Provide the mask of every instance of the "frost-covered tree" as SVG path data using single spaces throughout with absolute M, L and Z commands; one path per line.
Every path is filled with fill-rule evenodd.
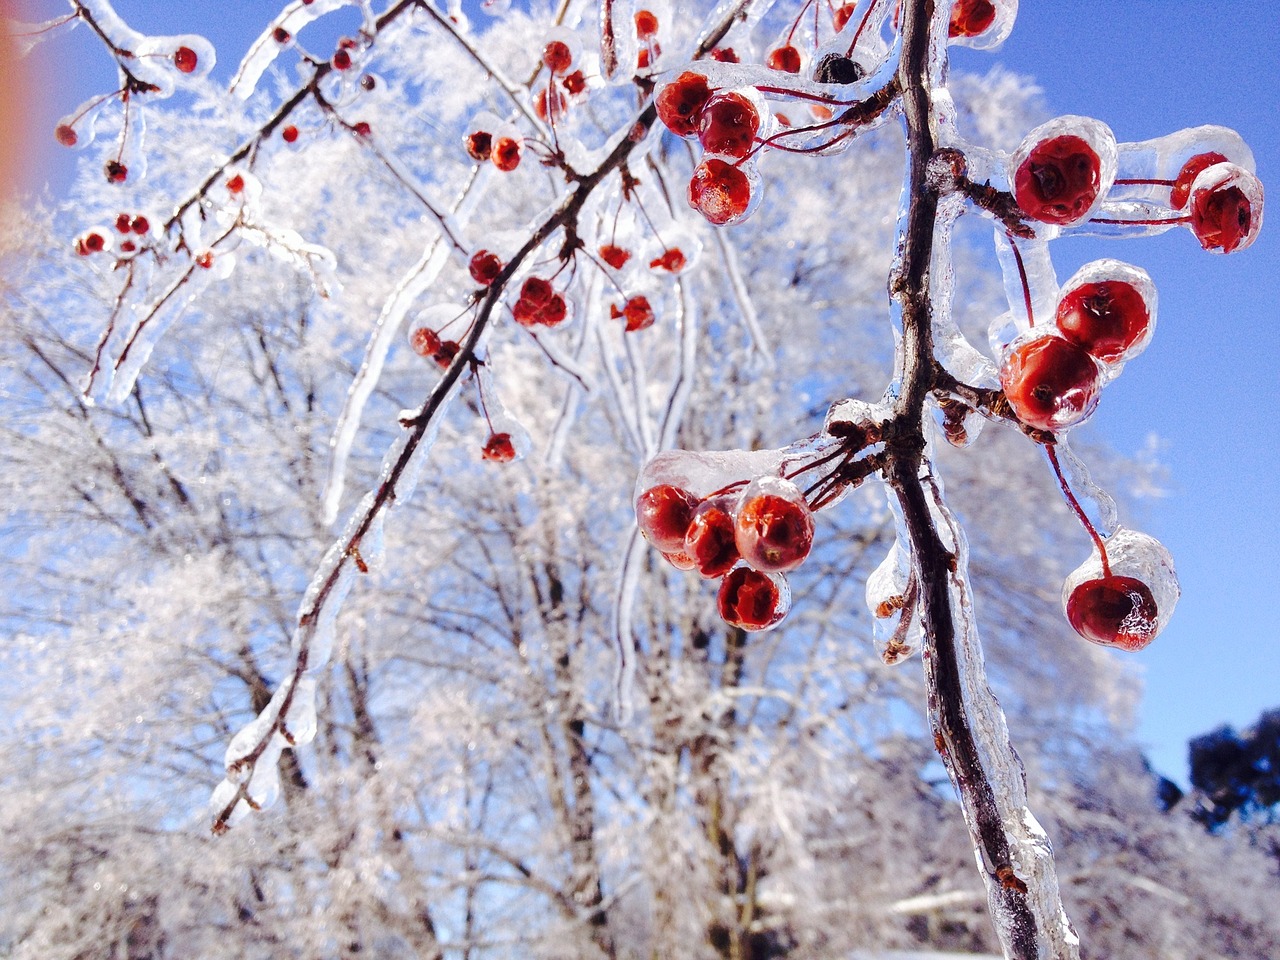
M 98 34 L 122 81 L 58 123 L 57 139 L 86 153 L 85 174 L 63 208 L 28 213 L 7 236 L 4 483 L 9 676 L 22 676 L 4 739 L 8 911 L 0 943 L 17 956 L 832 957 L 869 945 L 978 947 L 1024 958 L 1078 955 L 1064 903 L 1099 956 L 1163 956 L 1210 936 L 1212 956 L 1265 956 L 1280 937 L 1263 904 L 1205 882 L 1224 862 L 1216 840 L 1154 812 L 1147 776 L 1115 739 L 1134 693 L 1106 646 L 1142 647 L 1168 617 L 1177 589 L 1161 547 L 1123 529 L 1063 437 L 1152 332 L 1155 292 L 1140 269 L 1103 260 L 1058 288 L 1047 243 L 1065 232 L 1141 233 L 1185 223 L 1206 248 L 1247 246 L 1262 217 L 1249 149 L 1217 127 L 1132 145 L 1082 117 L 1041 124 L 1040 107 L 1009 74 L 948 78 L 946 43 L 997 44 L 1014 22 L 1011 3 L 637 5 L 568 3 L 531 13 L 497 8 L 473 25 L 455 5 L 294 0 L 278 10 L 224 90 L 205 80 L 214 52 L 200 37 L 149 37 L 121 21 L 105 0 L 72 0 L 66 23 Z M 1027 781 L 984 672 L 983 645 L 1032 777 Z M 1005 289 L 980 266 L 994 225 Z M 1065 618 L 1058 585 L 1090 540 L 1095 555 L 1070 578 Z M 324 30 L 347 5 L 361 16 L 347 37 Z M 1057 870 L 1032 808 L 1063 841 Z M 1225 861 L 1243 877 L 1256 867 L 1247 848 Z M 1124 468 L 1098 453 L 1094 469 L 1122 481 Z

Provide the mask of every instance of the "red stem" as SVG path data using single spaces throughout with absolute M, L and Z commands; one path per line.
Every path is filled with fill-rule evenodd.
M 1081 523 L 1093 540 L 1100 554 L 1103 576 L 1110 577 L 1111 573 L 1109 561 L 1104 542 L 1096 529 L 1086 515 L 1072 491 L 1063 473 L 1053 445 L 1045 442 L 1044 447 L 1065 497 Z
M 1034 320 L 1032 300 L 1027 274 L 1022 256 L 1013 239 L 1012 234 L 1006 234 L 1013 251 L 1022 286 L 1029 327 L 1034 327 Z

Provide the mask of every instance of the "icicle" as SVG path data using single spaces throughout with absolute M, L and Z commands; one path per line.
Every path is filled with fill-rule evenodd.
M 697 373 L 698 314 L 696 301 L 689 295 L 687 280 L 677 280 L 677 322 L 680 333 L 678 372 L 673 381 L 662 416 L 657 439 L 658 450 L 665 450 L 673 446 L 680 429 Z
M 717 229 L 712 232 L 721 255 L 721 261 L 730 284 L 741 318 L 750 338 L 752 348 L 765 369 L 772 369 L 774 365 L 773 355 L 767 337 L 759 323 L 758 315 L 738 263 L 736 253 L 728 239 L 726 231 Z

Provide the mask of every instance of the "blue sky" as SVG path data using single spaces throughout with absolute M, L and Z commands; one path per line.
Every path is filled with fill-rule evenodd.
M 1102 256 L 1117 256 L 1147 268 L 1159 288 L 1160 312 L 1155 340 L 1107 391 L 1101 410 L 1081 434 L 1132 455 L 1146 448 L 1152 435 L 1162 438 L 1160 458 L 1168 470 L 1167 497 L 1141 504 L 1132 524 L 1159 537 L 1175 555 L 1184 594 L 1169 630 L 1150 649 L 1128 658 L 1142 669 L 1146 686 L 1138 733 L 1158 770 L 1185 782 L 1185 740 L 1224 722 L 1245 726 L 1264 709 L 1280 705 L 1280 645 L 1275 607 L 1280 598 L 1277 450 L 1280 445 L 1280 412 L 1276 411 L 1280 342 L 1275 329 L 1280 301 L 1280 213 L 1274 212 L 1253 248 L 1227 258 L 1205 254 L 1185 230 L 1133 242 L 1066 239 L 1054 245 L 1054 261 L 1063 280 L 1081 263 Z M 956 67 L 985 71 L 996 60 L 1042 85 L 1050 111 L 1095 116 L 1111 125 L 1120 140 L 1142 140 L 1191 125 L 1217 123 L 1236 128 L 1253 147 L 1262 181 L 1280 198 L 1280 18 L 1269 4 L 1229 0 L 1211 5 L 1170 0 L 1024 2 L 1013 35 L 996 54 L 958 51 Z M 116 0 L 117 10 L 137 27 L 154 33 L 203 32 L 223 54 L 216 76 L 229 77 L 251 34 L 281 5 L 273 0 L 211 0 L 189 5 L 165 0 Z M 77 37 L 55 41 L 61 68 L 40 57 L 44 71 L 35 88 L 54 119 L 115 79 L 109 62 L 80 30 Z M 70 180 L 70 158 L 49 137 L 37 136 L 41 149 L 34 167 L 59 190 Z M 20 0 L 12 5 L 27 19 L 42 19 L 67 9 L 59 0 Z

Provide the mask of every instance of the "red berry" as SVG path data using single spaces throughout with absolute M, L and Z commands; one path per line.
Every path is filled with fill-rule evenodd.
M 75 146 L 78 141 L 78 136 L 74 128 L 66 124 L 60 124 L 55 129 L 55 138 L 61 144 L 68 147 Z
M 128 168 L 122 163 L 115 160 L 109 160 L 105 166 L 105 172 L 108 182 L 115 183 L 122 183 L 126 181 L 128 174 Z
M 556 326 L 567 318 L 567 304 L 563 297 L 555 292 L 551 282 L 541 278 L 531 277 L 524 282 L 519 296 L 512 308 L 514 319 L 523 326 L 530 327 L 538 325 Z
M 185 46 L 181 46 L 173 53 L 173 59 L 175 67 L 181 72 L 185 74 L 191 74 L 196 70 L 198 63 L 198 58 L 196 52 L 190 48 Z
M 209 269 L 213 266 L 214 258 L 212 251 L 206 250 L 195 256 L 195 264 L 204 269 Z
M 616 270 L 620 270 L 627 263 L 631 256 L 630 252 L 622 248 L 612 244 L 607 244 L 600 247 L 598 252 L 601 259 L 611 267 Z
M 714 578 L 728 573 L 740 558 L 736 544 L 734 520 L 728 512 L 709 503 L 705 503 L 696 510 L 686 532 L 683 551 L 692 559 L 700 575 L 705 578 Z
M 121 213 L 116 217 L 115 226 L 118 232 L 125 234 L 129 233 L 131 230 L 132 219 L 128 213 Z
M 647 39 L 655 35 L 659 28 L 659 21 L 655 14 L 645 8 L 634 14 L 634 20 L 637 36 L 641 39 Z
M 655 316 L 648 299 L 642 295 L 638 295 L 627 300 L 621 312 L 622 316 L 625 320 L 625 332 L 633 332 L 646 329 L 654 324 Z
M 856 9 L 857 3 L 845 3 L 835 10 L 833 17 L 833 24 L 834 28 L 837 32 L 843 30 L 848 23 Z
M 467 152 L 475 161 L 482 162 L 490 159 L 492 153 L 493 141 L 491 134 L 483 131 L 478 131 L 468 135 L 464 141 Z
M 503 268 L 503 263 L 497 255 L 487 250 L 479 250 L 471 259 L 469 265 L 469 273 L 474 281 L 487 287 L 495 280 Z
M 136 251 L 137 247 L 133 240 L 126 240 L 121 243 L 120 248 L 122 252 L 131 253 Z
M 370 136 L 372 132 L 370 123 L 363 121 L 359 121 L 352 126 L 353 133 L 359 137 L 366 138 Z
M 710 57 L 717 62 L 735 63 L 741 62 L 734 48 L 725 48 L 715 47 L 710 53 Z
M 688 71 L 662 87 L 655 100 L 658 118 L 676 135 L 682 137 L 691 137 L 698 134 L 703 108 L 712 94 L 706 80 L 702 75 Z
M 735 222 L 745 216 L 751 200 L 751 185 L 745 173 L 737 167 L 722 160 L 710 158 L 703 160 L 695 170 L 688 189 L 688 203 L 697 210 L 711 223 L 721 225 Z
M 536 277 L 528 277 L 522 285 L 520 299 L 526 300 L 535 305 L 541 306 L 549 302 L 555 293 L 553 285 L 548 280 Z
M 96 231 L 91 231 L 76 239 L 75 246 L 77 254 L 81 256 L 86 256 L 103 251 L 106 246 L 106 238 Z
M 290 41 L 291 37 L 290 33 L 282 27 L 277 26 L 273 31 L 273 38 L 275 42 L 282 45 L 286 44 Z
M 348 50 L 339 48 L 334 54 L 331 61 L 333 68 L 340 71 L 349 69 L 352 65 L 352 59 Z
M 1001 371 L 1001 382 L 1007 398 L 1021 422 L 1038 429 L 1056 431 L 1083 421 L 1096 407 L 1099 392 L 1098 367 L 1088 353 L 1077 345 L 1059 337 L 1046 335 L 1026 342 L 1012 352 Z
M 139 235 L 144 235 L 148 233 L 150 229 L 149 219 L 142 215 L 137 215 L 132 220 L 130 225 L 133 232 Z
M 281 134 L 283 140 L 288 143 L 293 143 L 298 139 L 299 133 L 298 128 L 293 125 L 287 125 L 282 129 Z
M 409 339 L 411 347 L 416 354 L 425 358 L 433 358 L 441 349 L 442 341 L 436 332 L 426 327 L 420 327 L 411 331 Z
M 543 53 L 543 62 L 553 74 L 562 75 L 568 71 L 573 61 L 572 52 L 568 44 L 558 40 L 554 40 L 546 44 Z
M 737 548 L 743 559 L 755 569 L 768 572 L 781 572 L 797 568 L 807 556 L 811 548 L 814 530 L 813 514 L 804 502 L 773 494 L 764 493 L 751 497 L 739 507 L 735 525 L 735 540 Z
M 460 351 L 461 347 L 459 343 L 450 340 L 442 342 L 438 350 L 433 354 L 432 359 L 443 369 L 447 369 L 454 360 Z
M 227 190 L 234 195 L 243 192 L 245 186 L 245 182 L 242 175 L 237 174 L 227 180 L 226 185 Z
M 499 462 L 503 463 L 510 462 L 515 458 L 515 449 L 509 433 L 495 433 L 490 436 L 482 449 L 482 458 L 487 461 Z
M 684 550 L 685 538 L 699 501 L 692 494 L 672 484 L 659 484 L 641 493 L 637 499 L 635 507 L 638 527 L 643 537 L 663 553 L 679 553 Z
M 1014 194 L 1020 209 L 1029 217 L 1046 223 L 1071 224 L 1083 218 L 1096 199 L 1100 189 L 1101 161 L 1089 143 L 1076 135 L 1060 135 L 1036 144 L 1015 173 Z
M 1144 337 L 1150 324 L 1149 310 L 1138 288 L 1122 280 L 1105 280 L 1094 283 L 1086 283 L 1067 292 L 1057 306 L 1056 323 L 1064 338 L 1076 344 L 1098 359 L 1107 362 L 1115 362 Z
M 949 34 L 951 38 L 976 36 L 987 30 L 995 20 L 996 10 L 990 0 L 956 0 L 951 12 Z
M 766 574 L 747 567 L 739 567 L 730 571 L 721 584 L 717 599 L 719 614 L 727 623 L 747 631 L 757 631 L 766 629 L 781 621 L 787 613 L 788 599 L 775 579 Z
M 535 111 L 539 117 L 545 121 L 552 122 L 561 118 L 565 115 L 568 107 L 568 101 L 565 95 L 558 89 L 554 87 L 547 87 L 539 91 L 534 102 Z
M 1245 243 L 1250 234 L 1253 224 L 1253 211 L 1251 202 L 1242 189 L 1234 185 L 1223 184 L 1214 188 L 1195 191 L 1191 197 L 1190 209 L 1192 229 L 1204 249 L 1218 249 L 1225 253 L 1231 253 Z
M 1228 158 L 1218 152 L 1209 152 L 1192 156 L 1182 167 L 1171 190 L 1170 206 L 1175 210 L 1182 210 L 1186 205 L 1193 182 L 1200 172 L 1212 165 L 1223 162 L 1228 162 Z
M 672 553 L 662 553 L 663 558 L 669 563 L 677 569 L 685 571 L 694 569 L 695 563 L 693 559 L 683 552 L 676 552 Z
M 555 294 L 539 312 L 539 322 L 545 326 L 552 327 L 559 325 L 567 318 L 567 303 L 561 294 Z
M 494 143 L 491 160 L 498 169 L 504 172 L 509 172 L 519 167 L 522 151 L 522 140 L 511 137 L 501 137 Z
M 788 44 L 770 51 L 766 59 L 767 67 L 777 71 L 798 74 L 801 69 L 801 56 L 797 48 Z
M 729 92 L 716 94 L 708 99 L 702 111 L 699 129 L 699 141 L 705 151 L 740 159 L 745 158 L 749 154 L 760 124 L 759 112 L 751 100 L 741 94 Z
M 650 269 L 658 269 L 673 273 L 679 273 L 686 265 L 686 257 L 679 248 L 666 248 L 660 256 L 650 261 L 649 265 Z
M 371 91 L 375 89 L 378 83 L 372 74 L 364 74 L 360 80 L 360 85 L 363 90 L 367 91 Z
M 1140 650 L 1154 640 L 1158 627 L 1158 610 L 1150 588 L 1142 581 L 1132 577 L 1113 575 L 1083 582 L 1073 590 L 1066 606 L 1067 617 L 1073 628 L 1083 637 L 1093 642 L 1130 651 Z
M 562 84 L 566 92 L 572 96 L 578 96 L 587 88 L 586 80 L 581 69 L 563 77 Z

